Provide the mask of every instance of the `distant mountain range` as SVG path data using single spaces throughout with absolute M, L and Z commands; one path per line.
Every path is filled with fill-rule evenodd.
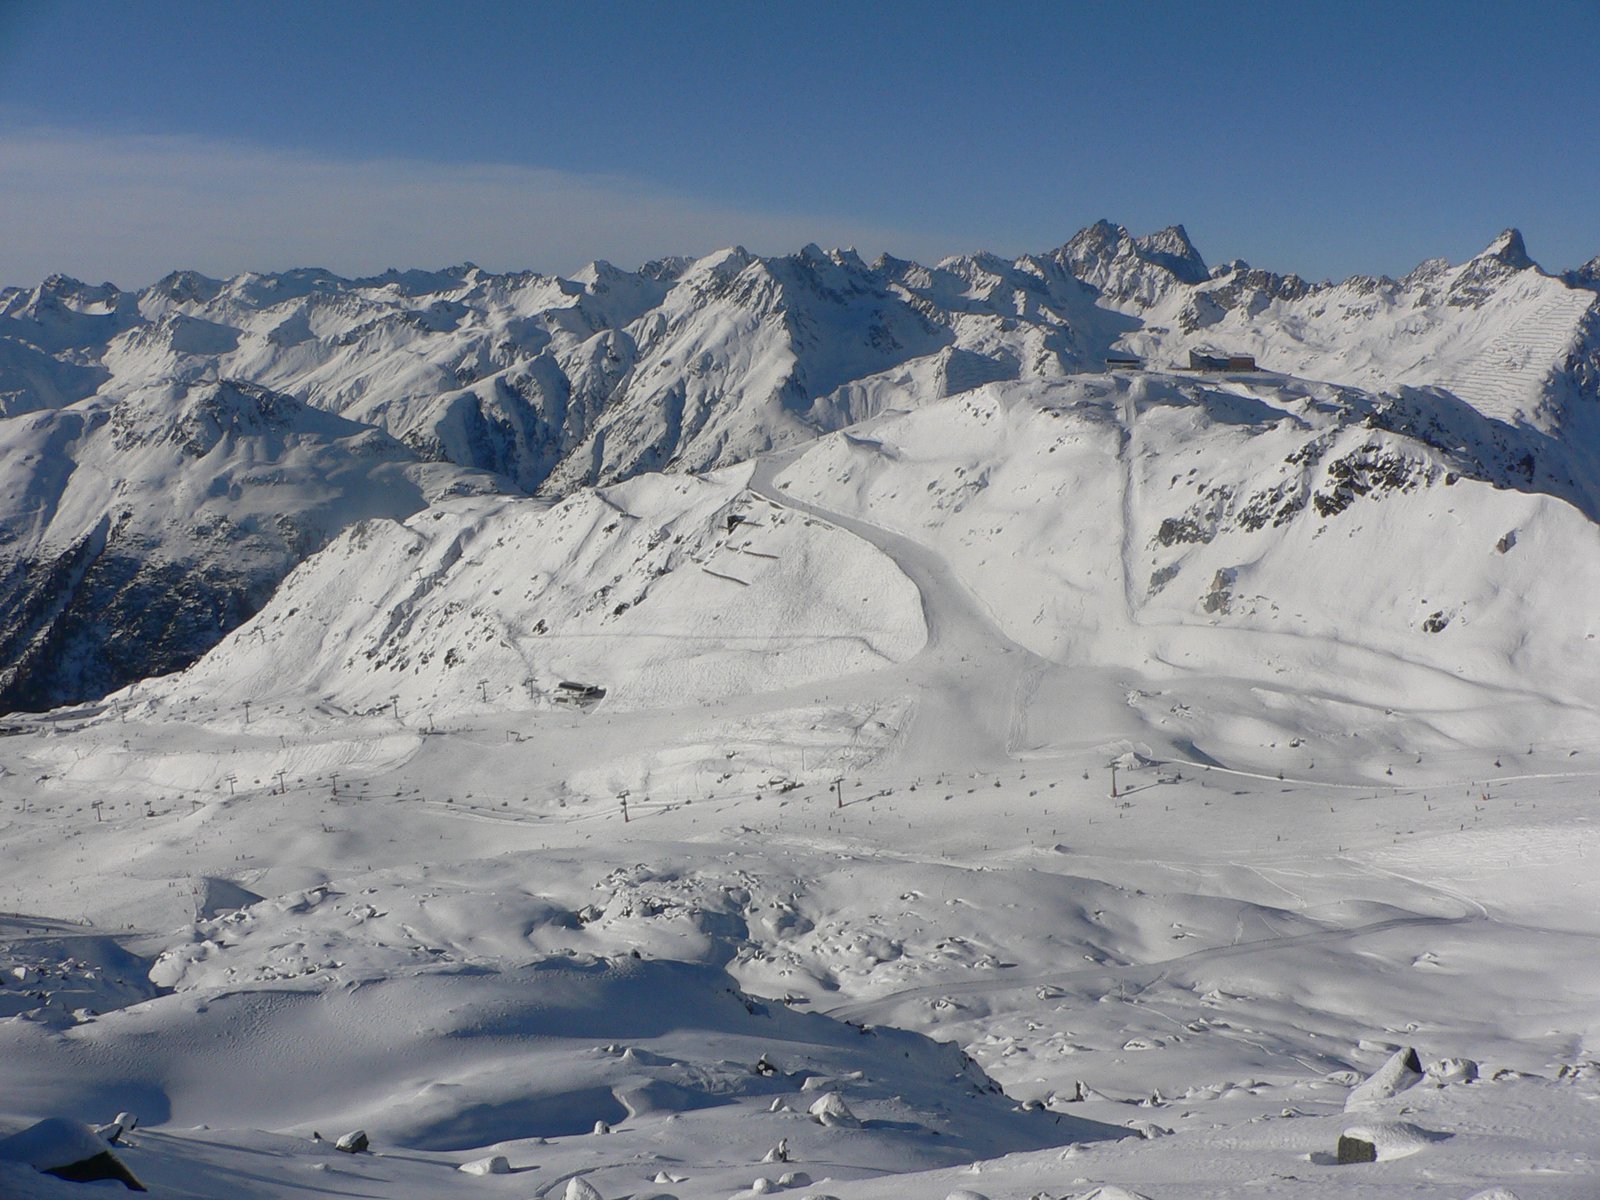
M 630 273 L 599 262 L 569 279 L 458 268 L 347 280 L 317 269 L 216 280 L 181 271 L 138 293 L 56 277 L 0 297 L 0 710 L 78 702 L 189 665 L 264 606 L 291 569 L 354 527 L 331 563 L 371 573 L 358 545 L 429 555 L 443 530 L 459 529 L 461 547 L 507 520 L 531 549 L 582 517 L 545 515 L 546 502 L 657 471 L 700 473 L 805 443 L 868 419 L 944 405 L 945 416 L 919 428 L 957 430 L 951 396 L 1062 407 L 1087 430 L 1116 413 L 1126 438 L 1139 405 L 1197 422 L 1193 444 L 1174 434 L 1142 443 L 1139 525 L 1155 549 L 1148 577 L 1126 581 L 1141 605 L 1203 565 L 1217 611 L 1236 611 L 1252 559 L 1210 563 L 1208 546 L 1232 533 L 1332 517 L 1365 496 L 1464 479 L 1550 499 L 1592 524 L 1600 507 L 1600 258 L 1560 276 L 1538 268 L 1510 229 L 1464 265 L 1428 261 L 1400 280 L 1362 277 L 1323 285 L 1234 263 L 1208 269 L 1180 226 L 1140 238 L 1102 221 L 1046 255 L 957 257 L 933 266 L 813 247 L 768 259 L 734 248 L 700 259 L 664 259 Z M 703 541 L 734 499 L 677 498 L 651 484 L 620 503 L 638 521 L 666 505 L 617 579 L 639 573 L 658 525 Z M 1261 371 L 1228 386 L 1173 376 L 1196 350 L 1253 355 Z M 556 555 L 532 588 L 605 589 L 608 601 L 628 589 Z M 385 592 L 364 645 L 375 662 L 400 629 Z M 987 449 L 990 471 L 1016 471 L 1028 448 Z M 1137 381 L 1107 373 L 1107 360 L 1137 359 L 1155 378 Z M 335 639 L 311 657 L 324 675 L 351 652 Z M 923 480 L 925 504 L 954 503 L 948 481 Z M 873 502 L 915 522 L 903 496 Z M 439 570 L 460 583 L 461 548 Z M 1292 468 L 1269 481 L 1267 450 Z M 534 694 L 551 682 L 524 670 Z M 492 510 L 489 525 L 460 525 Z

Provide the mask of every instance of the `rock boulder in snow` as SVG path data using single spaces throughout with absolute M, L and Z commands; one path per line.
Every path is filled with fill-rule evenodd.
M 1449 1135 L 1424 1129 L 1408 1122 L 1384 1121 L 1346 1127 L 1338 1142 L 1338 1161 L 1342 1163 L 1384 1161 L 1415 1154 L 1431 1144 L 1447 1139 Z
M 1423 1069 L 1416 1050 L 1410 1047 L 1402 1047 L 1364 1082 L 1356 1086 L 1347 1097 L 1345 1107 L 1347 1111 L 1370 1106 L 1413 1086 L 1423 1078 Z
M 1464 1058 L 1448 1057 L 1428 1064 L 1426 1072 L 1428 1080 L 1437 1086 L 1443 1086 L 1459 1083 L 1470 1083 L 1478 1079 L 1479 1073 L 1479 1066 L 1474 1060 Z
M 43 1173 L 72 1182 L 117 1181 L 130 1190 L 144 1192 L 146 1188 L 87 1125 L 65 1118 L 47 1118 L 24 1130 L 0 1141 L 0 1160 L 23 1163 Z
M 366 1152 L 369 1148 L 369 1141 L 368 1136 L 364 1130 L 358 1129 L 346 1133 L 337 1139 L 336 1149 L 347 1153 L 356 1154 Z
M 1349 1134 L 1341 1134 L 1338 1140 L 1336 1152 L 1337 1162 L 1342 1165 L 1377 1162 L 1376 1148 L 1373 1143 L 1360 1137 Z
M 829 1091 L 820 1097 L 810 1105 L 808 1111 L 813 1118 L 824 1126 L 853 1128 L 859 1126 L 859 1122 L 838 1092 Z

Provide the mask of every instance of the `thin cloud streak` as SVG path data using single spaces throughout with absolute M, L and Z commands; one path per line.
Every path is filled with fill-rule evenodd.
M 0 247 L 0 284 L 29 285 L 54 271 L 138 288 L 179 267 L 218 276 L 317 265 L 345 274 L 366 274 L 392 267 L 437 267 L 471 261 L 494 270 L 529 269 L 566 273 L 598 257 L 629 267 L 663 255 L 704 253 L 737 243 L 759 253 L 789 253 L 809 241 L 930 259 L 961 249 L 950 239 L 823 214 L 749 211 L 658 189 L 636 180 L 497 164 L 456 164 L 390 159 L 345 162 L 293 152 L 186 136 L 93 134 L 35 129 L 0 132 L 0 224 L 9 234 Z

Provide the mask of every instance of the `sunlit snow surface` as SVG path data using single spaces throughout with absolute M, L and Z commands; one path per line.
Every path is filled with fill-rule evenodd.
M 1395 399 L 1291 379 L 1116 375 L 993 384 L 855 426 L 800 451 L 698 476 L 649 476 L 556 503 L 472 497 L 357 526 L 295 572 L 264 610 L 186 674 L 144 682 L 94 708 L 16 719 L 0 746 L 5 964 L 0 1033 L 8 1128 L 45 1115 L 143 1118 L 119 1153 L 158 1194 L 181 1196 L 563 1196 L 578 1177 L 604 1196 L 994 1196 L 1467 1196 L 1499 1186 L 1524 1199 L 1595 1194 L 1596 1013 L 1600 750 L 1593 612 L 1600 561 L 1583 478 L 1506 487 L 1501 427 L 1428 392 Z M 1479 1064 L 1472 1083 L 1446 1067 L 1397 1095 L 1344 1111 L 1352 1086 L 1402 1047 Z M 75 1186 L 0 1163 L 5 1195 L 77 1195 Z M 1339 1134 L 1366 1128 L 1381 1142 L 1378 1163 L 1337 1166 Z M 337 1154 L 331 1140 L 362 1127 L 375 1153 Z M 606 688 L 599 703 L 564 703 L 563 680 Z M 505 1154 L 510 1174 L 473 1176 L 457 1166 Z
M 261 607 L 288 571 L 362 519 L 402 519 L 448 497 L 538 494 L 555 498 L 662 470 L 680 474 L 733 466 L 896 409 L 912 409 L 1009 381 L 1047 388 L 1134 356 L 1159 369 L 1185 368 L 1192 352 L 1253 355 L 1265 374 L 1239 383 L 1232 417 L 1247 426 L 1286 375 L 1370 392 L 1365 421 L 1473 460 L 1456 465 L 1600 511 L 1591 447 L 1600 444 L 1600 309 L 1591 268 L 1556 276 L 1534 265 L 1514 229 L 1459 266 L 1430 260 L 1398 280 L 1360 277 L 1321 285 L 1232 262 L 1209 270 L 1179 226 L 1141 237 L 1101 221 L 1047 254 L 955 256 L 933 266 L 814 247 L 767 258 L 734 247 L 697 259 L 664 259 L 629 272 L 598 262 L 568 278 L 463 267 L 346 279 L 312 268 L 215 280 L 180 271 L 136 292 L 54 276 L 33 287 L 0 289 L 0 708 L 36 711 L 98 697 L 134 680 L 186 668 Z M 1176 528 L 1191 537 L 1227 506 L 1201 474 L 1198 510 Z M 1358 488 L 1387 462 L 1366 462 L 1354 431 L 1338 456 Z M 784 672 L 806 659 L 814 670 L 843 647 L 793 646 Z

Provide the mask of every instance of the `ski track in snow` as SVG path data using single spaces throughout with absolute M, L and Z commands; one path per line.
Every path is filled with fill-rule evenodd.
M 919 695 L 919 711 L 911 726 L 912 740 L 900 753 L 932 770 L 954 770 L 1009 760 L 1017 730 L 1020 696 L 1030 675 L 1039 673 L 1049 665 L 1005 636 L 979 602 L 950 572 L 947 564 L 927 548 L 877 525 L 789 497 L 775 482 L 795 453 L 759 461 L 748 486 L 757 495 L 845 530 L 887 554 L 919 591 L 928 641 L 908 665 L 908 683 Z M 949 730 L 977 726 L 959 745 L 948 742 Z

